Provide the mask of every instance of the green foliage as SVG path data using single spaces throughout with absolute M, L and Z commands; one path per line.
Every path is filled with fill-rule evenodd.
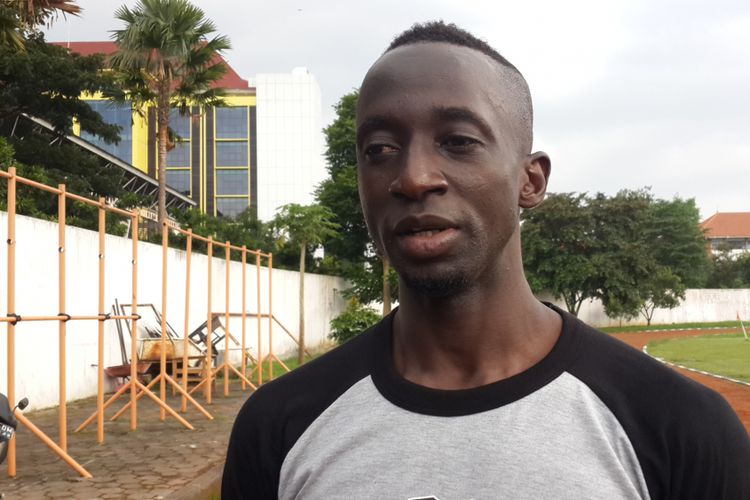
M 338 224 L 333 221 L 333 214 L 327 207 L 320 205 L 310 205 L 304 206 L 292 203 L 280 207 L 272 223 L 278 240 L 287 241 L 300 247 L 318 246 L 327 238 L 335 236 Z
M 750 341 L 746 341 L 742 333 L 731 335 L 712 335 L 700 336 L 678 339 L 663 340 L 652 342 L 647 346 L 650 354 L 674 363 L 715 374 L 729 377 L 750 382 Z
M 700 286 L 707 267 L 704 238 L 698 226 L 698 212 L 693 200 L 655 200 L 648 190 L 623 190 L 611 198 L 599 193 L 592 197 L 573 193 L 551 194 L 540 207 L 523 213 L 522 240 L 525 270 L 532 288 L 537 292 L 546 291 L 564 300 L 569 311 L 577 315 L 583 300 L 597 298 L 601 300 L 608 316 L 632 318 L 642 314 L 650 324 L 655 308 L 675 308 L 683 298 L 687 286 Z
M 368 329 L 379 321 L 381 317 L 377 312 L 372 309 L 362 305 L 356 298 L 352 298 L 349 302 L 346 310 L 330 322 L 331 328 L 330 337 L 340 344 L 345 342 Z
M 734 257 L 728 253 L 724 252 L 713 257 L 710 266 L 710 274 L 706 284 L 706 288 L 750 288 L 750 252 Z

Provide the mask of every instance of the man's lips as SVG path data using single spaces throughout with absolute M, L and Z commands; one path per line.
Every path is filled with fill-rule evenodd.
M 422 216 L 409 216 L 399 221 L 394 228 L 398 247 L 406 257 L 420 260 L 436 258 L 450 250 L 458 235 L 459 230 L 456 224 L 445 218 L 433 215 L 426 215 Z

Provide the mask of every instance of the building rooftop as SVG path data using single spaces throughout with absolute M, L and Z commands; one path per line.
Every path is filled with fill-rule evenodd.
M 52 42 L 52 44 L 68 48 L 71 52 L 86 56 L 96 54 L 102 54 L 109 56 L 116 52 L 117 46 L 115 42 L 111 41 L 79 41 L 77 42 Z M 227 69 L 222 78 L 213 84 L 211 88 L 236 89 L 249 89 L 249 85 L 247 80 L 241 78 L 226 60 L 220 56 L 217 57 L 226 64 Z
M 705 234 L 707 238 L 750 238 L 750 212 L 728 212 L 722 213 L 718 212 L 711 216 L 701 223 L 700 227 L 705 230 Z

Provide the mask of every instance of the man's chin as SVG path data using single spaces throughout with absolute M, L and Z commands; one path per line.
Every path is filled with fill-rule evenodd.
M 432 298 L 449 298 L 460 294 L 469 288 L 470 284 L 470 280 L 463 274 L 426 275 L 420 275 L 404 273 L 400 275 L 404 285 L 417 294 Z

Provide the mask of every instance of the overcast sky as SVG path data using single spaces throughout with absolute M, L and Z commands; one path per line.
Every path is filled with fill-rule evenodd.
M 750 3 L 746 0 L 622 0 L 450 1 L 440 0 L 360 2 L 328 0 L 195 1 L 229 38 L 234 48 L 225 57 L 244 79 L 259 73 L 286 72 L 297 66 L 306 66 L 316 77 L 322 89 L 324 123 L 333 120 L 332 107 L 343 94 L 359 86 L 366 71 L 395 35 L 415 22 L 437 19 L 453 22 L 483 38 L 519 68 L 529 82 L 535 107 L 535 148 L 546 151 L 553 160 L 552 191 L 602 191 L 612 195 L 620 189 L 650 186 L 657 197 L 695 198 L 704 218 L 718 211 L 750 211 Z M 47 34 L 48 41 L 108 40 L 110 30 L 119 27 L 112 14 L 120 4 L 135 5 L 135 1 L 77 0 L 85 10 L 80 18 L 59 19 Z

